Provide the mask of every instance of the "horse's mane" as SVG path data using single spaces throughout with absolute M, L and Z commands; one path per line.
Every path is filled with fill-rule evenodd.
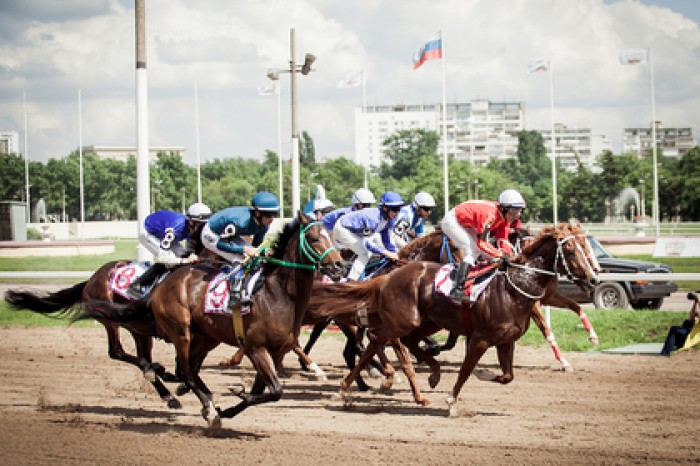
M 285 224 L 282 230 L 273 241 L 271 248 L 273 252 L 272 257 L 278 260 L 283 260 L 284 255 L 288 245 L 298 232 L 300 227 L 299 221 L 295 218 Z M 273 270 L 279 266 L 270 262 L 265 262 L 264 269 L 264 273 L 267 274 L 273 271 Z
M 543 228 L 535 238 L 533 242 L 524 247 L 522 251 L 513 262 L 520 263 L 524 263 L 528 256 L 530 255 L 541 246 L 544 241 L 553 238 L 560 240 L 565 238 L 573 234 L 582 234 L 583 232 L 582 227 L 566 223 L 560 223 L 560 224 Z
M 426 235 L 417 238 L 410 242 L 399 251 L 399 257 L 404 258 L 409 257 L 415 253 L 416 251 L 424 249 L 426 245 L 430 244 L 437 236 L 442 236 L 443 232 L 440 230 L 436 230 Z

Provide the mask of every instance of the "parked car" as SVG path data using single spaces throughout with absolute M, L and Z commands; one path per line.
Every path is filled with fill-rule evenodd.
M 630 281 L 618 282 L 605 281 L 597 284 L 593 291 L 589 294 L 573 283 L 566 280 L 560 280 L 559 292 L 563 295 L 580 303 L 593 303 L 596 308 L 609 309 L 623 309 L 630 305 L 634 309 L 660 309 L 664 299 L 678 289 L 676 284 L 672 282 L 665 282 L 634 280 L 634 277 L 630 277 Z M 616 258 L 602 247 L 595 238 L 587 236 L 601 267 L 601 273 L 672 273 L 672 268 L 666 264 Z

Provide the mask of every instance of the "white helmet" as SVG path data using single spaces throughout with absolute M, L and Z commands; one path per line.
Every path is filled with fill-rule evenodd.
M 200 202 L 196 202 L 190 206 L 187 210 L 187 217 L 192 220 L 204 222 L 212 215 L 211 209 L 206 205 Z
M 426 192 L 418 192 L 414 197 L 413 203 L 414 207 L 421 207 L 432 208 L 437 207 L 433 196 Z
M 319 199 L 314 201 L 313 210 L 316 211 L 323 211 L 335 208 L 335 206 L 332 201 L 331 201 L 327 199 Z
M 373 204 L 377 202 L 372 192 L 364 188 L 360 188 L 353 194 L 352 199 L 352 205 L 359 204 Z
M 508 189 L 499 194 L 498 202 L 501 206 L 506 207 L 526 208 L 526 203 L 522 195 L 517 191 L 513 189 Z

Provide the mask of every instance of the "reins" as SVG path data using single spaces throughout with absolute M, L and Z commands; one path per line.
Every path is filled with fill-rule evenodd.
M 258 257 L 257 260 L 262 260 L 285 267 L 296 268 L 310 270 L 316 270 L 328 254 L 336 248 L 332 245 L 322 253 L 318 254 L 309 244 L 305 235 L 310 228 L 316 225 L 320 225 L 322 222 L 313 222 L 299 229 L 299 250 L 303 258 L 307 259 L 312 263 L 309 264 L 290 262 L 270 257 Z

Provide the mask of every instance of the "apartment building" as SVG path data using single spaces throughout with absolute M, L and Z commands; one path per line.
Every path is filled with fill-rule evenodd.
M 663 127 L 660 121 L 656 121 L 656 133 L 657 149 L 662 151 L 664 156 L 681 157 L 691 149 L 697 145 L 693 133 L 692 128 L 688 127 L 674 128 Z M 640 157 L 652 149 L 652 127 L 645 128 L 625 128 L 623 134 L 623 145 L 622 149 L 623 153 L 633 152 Z

